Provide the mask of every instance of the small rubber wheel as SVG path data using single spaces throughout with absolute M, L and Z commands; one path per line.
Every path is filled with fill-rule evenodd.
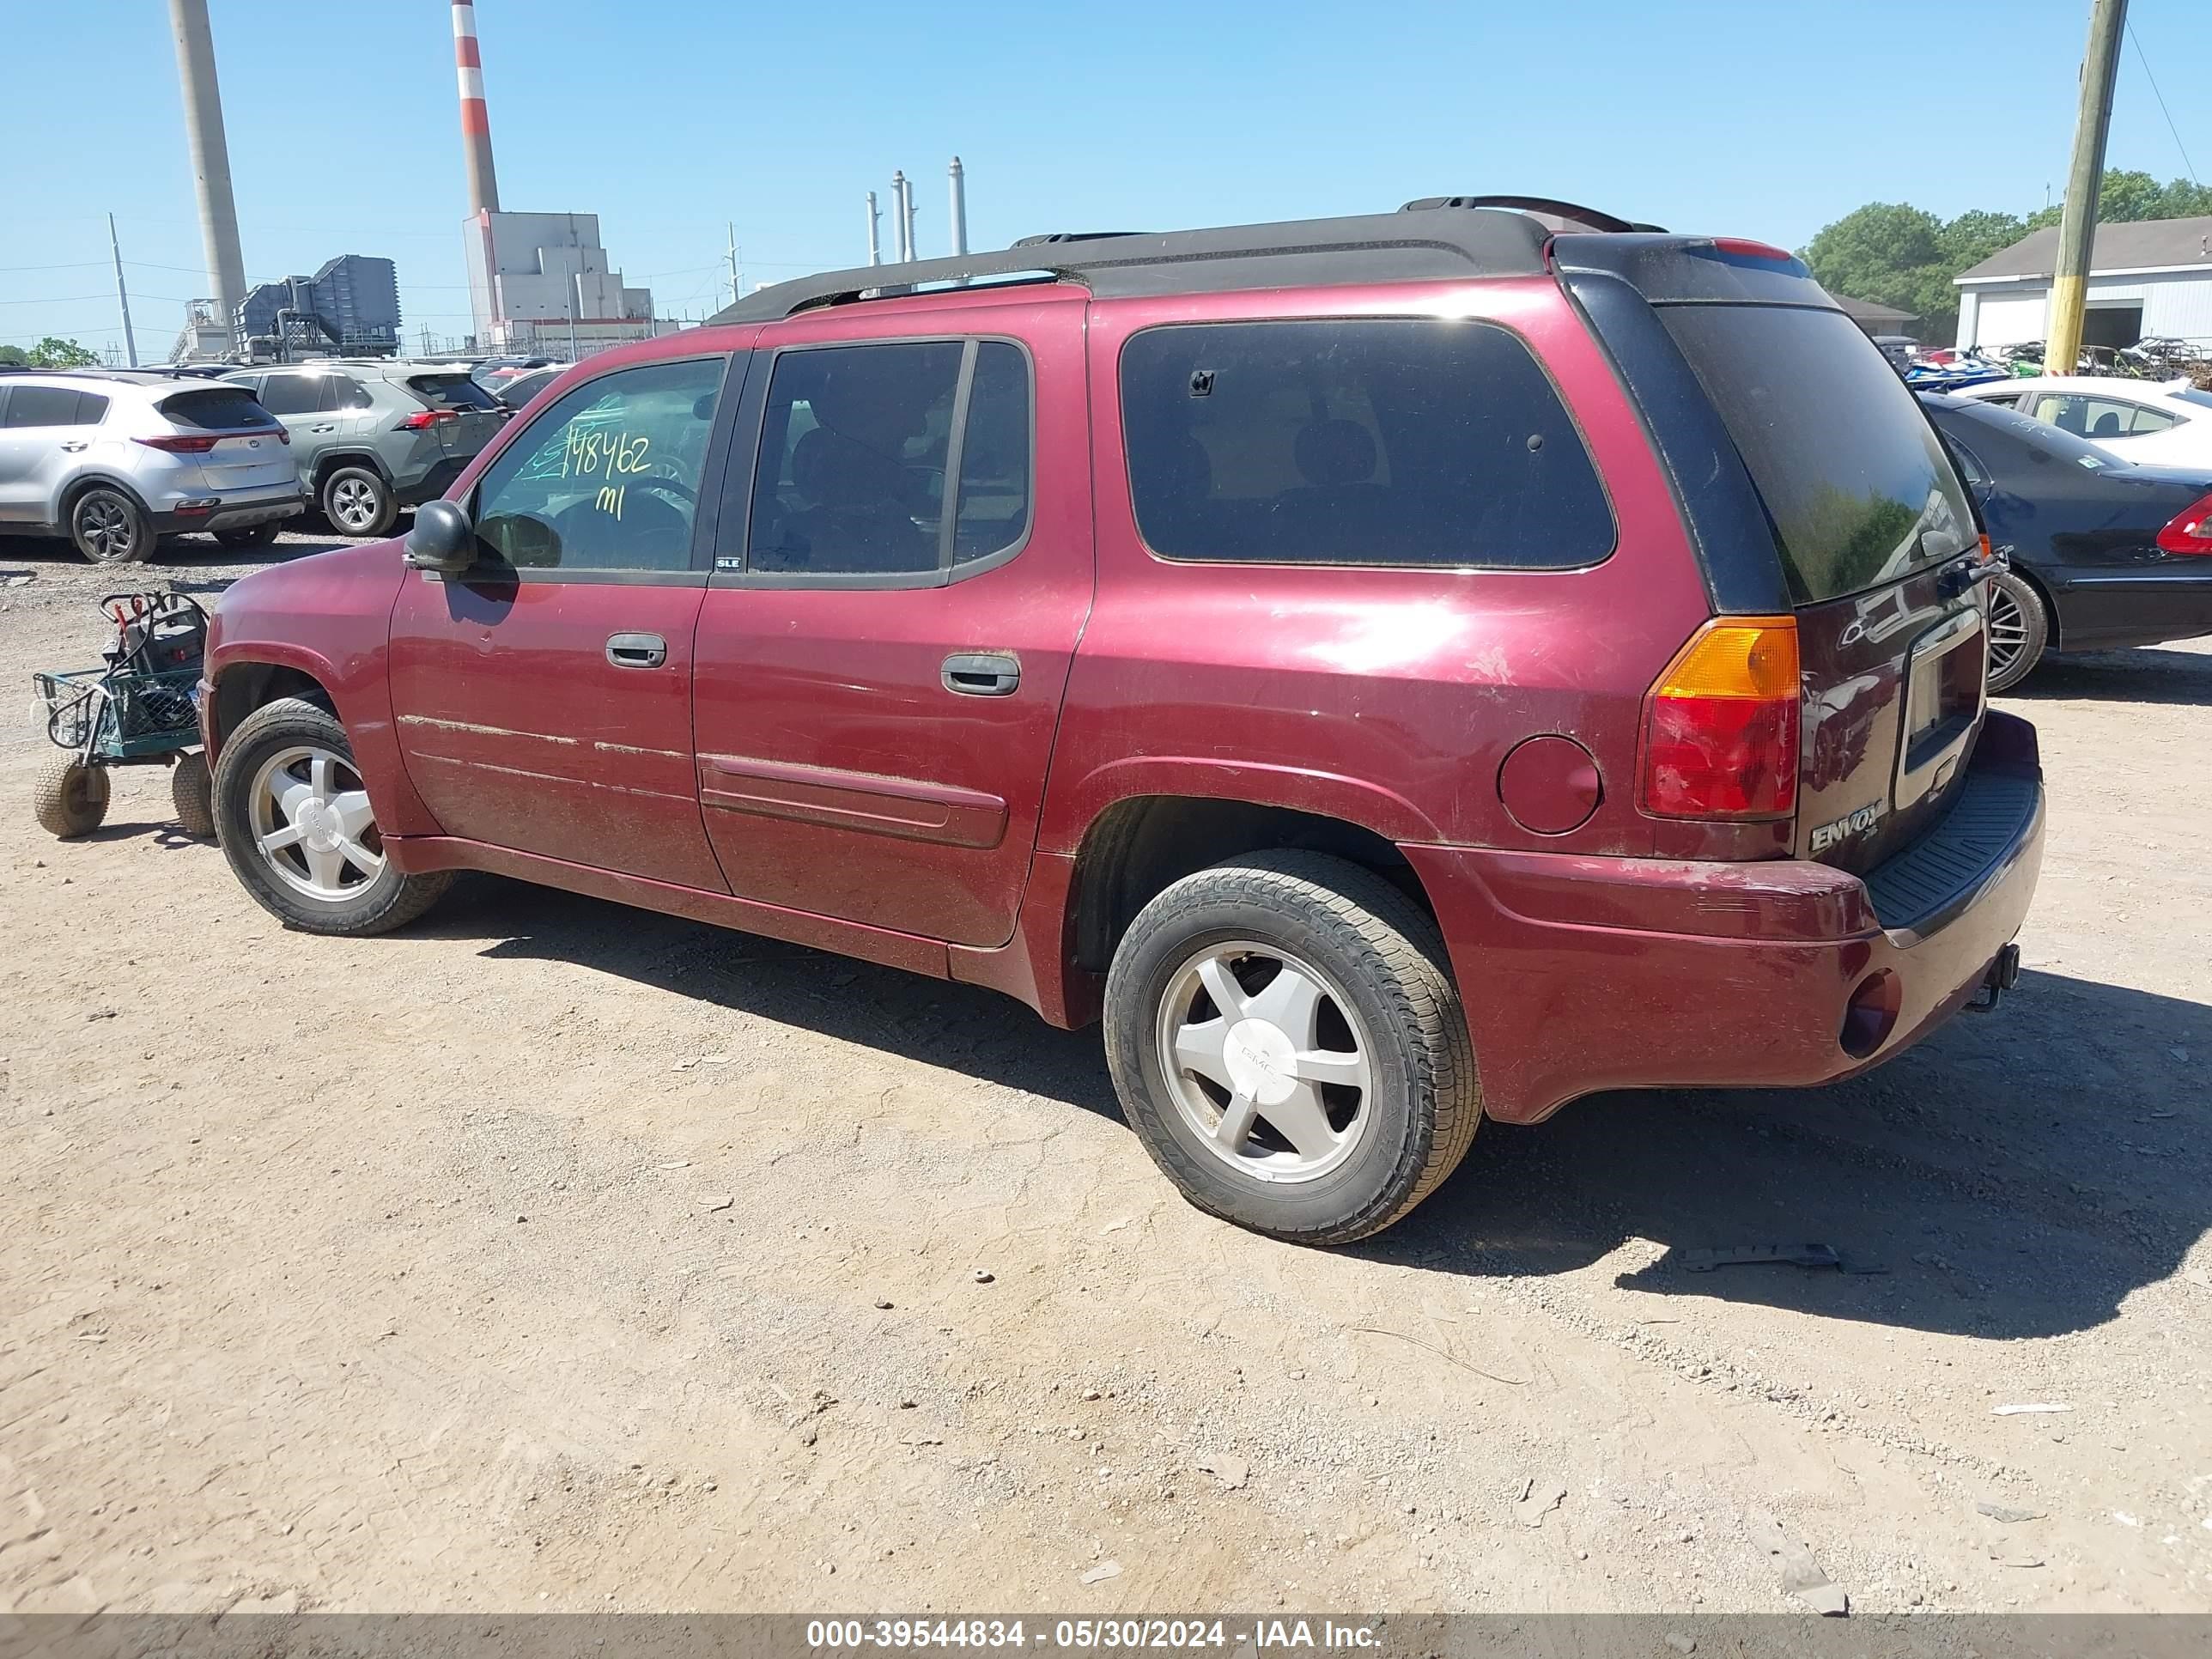
M 33 809 L 40 825 L 61 840 L 76 838 L 91 833 L 102 823 L 110 799 L 110 783 L 105 768 L 88 765 L 74 757 L 58 757 L 44 764 L 33 783 Z
M 154 550 L 157 540 L 152 523 L 136 501 L 120 489 L 97 485 L 78 496 L 71 506 L 69 524 L 71 542 L 82 558 L 96 565 L 113 565 L 144 560 Z
M 220 546 L 228 550 L 243 550 L 263 548 L 275 544 L 281 531 L 281 520 L 270 520 L 250 526 L 215 532 L 214 538 Z
M 349 465 L 334 471 L 325 482 L 320 499 L 324 514 L 336 530 L 348 536 L 380 537 L 388 531 L 398 514 L 396 499 L 380 476 L 370 469 Z
M 328 710 L 302 699 L 287 698 L 264 705 L 242 720 L 222 748 L 212 781 L 216 836 L 234 874 L 258 903 L 289 925 L 319 935 L 359 936 L 390 932 L 421 916 L 451 884 L 451 872 L 408 875 L 386 859 L 370 799 L 343 726 Z
M 1176 882 L 1143 908 L 1116 949 L 1105 988 L 1104 1027 L 1109 1066 L 1129 1123 L 1160 1168 L 1198 1208 L 1273 1237 L 1315 1244 L 1344 1243 L 1376 1233 L 1406 1216 L 1443 1181 L 1467 1152 L 1482 1112 L 1474 1056 L 1441 938 L 1432 921 L 1402 892 L 1370 870 L 1316 853 L 1279 850 L 1220 864 Z
M 212 802 L 210 774 L 203 750 L 193 750 L 180 756 L 171 775 L 172 803 L 180 827 L 186 836 L 200 840 L 212 840 L 217 835 Z
M 1989 690 L 1996 694 L 2008 691 L 2023 681 L 2037 666 L 2049 643 L 2050 615 L 2039 592 L 2030 582 L 2012 571 L 2003 571 L 1993 577 L 1989 600 Z

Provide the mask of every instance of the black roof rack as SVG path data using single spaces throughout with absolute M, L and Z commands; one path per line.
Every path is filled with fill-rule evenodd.
M 1524 210 L 1479 204 L 1462 210 L 1408 215 L 1401 212 L 1152 234 L 1115 233 L 1032 239 L 1006 250 L 850 269 L 793 279 L 759 289 L 714 315 L 714 325 L 776 321 L 810 308 L 905 293 L 927 286 L 1040 275 L 1080 284 L 1103 298 L 1363 282 L 1417 281 L 1543 273 L 1549 229 Z
M 1602 211 L 1553 198 L 1511 195 L 1455 195 L 1417 198 L 1403 204 L 1401 212 L 1416 212 L 1443 209 L 1501 209 L 1561 222 L 1551 228 L 1556 230 L 1591 231 L 1611 233 L 1663 233 L 1664 228 L 1653 224 L 1626 221 Z

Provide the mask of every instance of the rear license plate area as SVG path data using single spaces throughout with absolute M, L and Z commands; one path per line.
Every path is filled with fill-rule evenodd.
M 1954 775 L 1958 763 L 1983 714 L 1985 701 L 1986 656 L 1982 616 L 1978 608 L 1958 612 L 1917 641 L 1908 660 L 1902 750 L 1899 759 L 1896 804 L 1899 810 L 1943 787 Z

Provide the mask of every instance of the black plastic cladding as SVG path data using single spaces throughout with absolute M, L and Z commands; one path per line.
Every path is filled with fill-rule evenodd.
M 1473 209 L 1414 214 L 1394 213 L 1157 234 L 1111 234 L 908 263 L 853 268 L 775 284 L 726 307 L 709 320 L 715 325 L 773 322 L 810 308 L 922 287 L 1040 273 L 1080 283 L 1099 297 L 1129 297 L 1311 285 L 1546 275 L 1547 228 L 1522 213 L 1499 210 Z

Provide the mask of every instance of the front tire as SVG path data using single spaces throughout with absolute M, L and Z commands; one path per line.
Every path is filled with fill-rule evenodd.
M 386 859 L 368 797 L 342 724 L 325 708 L 301 699 L 281 699 L 247 715 L 223 746 L 213 780 L 216 829 L 226 858 L 249 894 L 286 924 L 313 933 L 341 936 L 374 935 L 402 927 L 426 911 L 451 884 L 451 873 L 405 874 Z
M 88 765 L 71 756 L 51 759 L 41 769 L 33 783 L 33 813 L 40 825 L 58 839 L 74 839 L 93 833 L 102 823 L 110 801 L 110 784 L 105 768 Z
M 323 514 L 337 532 L 349 536 L 374 537 L 385 535 L 397 519 L 398 505 L 390 488 L 375 471 L 356 465 L 337 468 L 325 482 L 320 497 Z
M 1311 1244 L 1345 1244 L 1383 1231 L 1416 1207 L 1464 1158 L 1480 1117 L 1480 1096 L 1463 1015 L 1435 923 L 1401 892 L 1372 871 L 1318 854 L 1280 850 L 1219 864 L 1173 884 L 1143 908 L 1118 946 L 1108 977 L 1103 1023 L 1109 1066 L 1127 1119 L 1155 1162 L 1194 1205 L 1269 1237 Z
M 71 542 L 81 556 L 94 565 L 116 565 L 143 560 L 154 550 L 157 538 L 151 520 L 136 501 L 124 491 L 107 486 L 96 486 L 84 491 L 71 505 L 69 524 Z
M 2011 571 L 2003 571 L 1993 577 L 1989 602 L 1989 691 L 2003 694 L 2021 684 L 2037 667 L 2050 641 L 2050 616 L 2042 597 L 2032 583 Z

